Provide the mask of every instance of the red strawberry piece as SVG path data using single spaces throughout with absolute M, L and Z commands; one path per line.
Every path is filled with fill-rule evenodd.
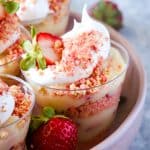
M 55 61 L 53 61 L 47 57 L 45 57 L 46 62 L 47 66 L 52 65 L 56 64 L 53 62 Z
M 55 117 L 51 119 L 45 124 L 44 124 L 34 132 L 29 140 L 28 147 L 29 150 L 76 150 L 77 146 L 77 128 L 75 124 L 70 119 L 66 118 L 59 117 Z
M 55 61 L 59 61 L 60 60 L 63 48 L 63 43 L 61 38 L 57 36 L 47 33 L 39 33 L 37 36 L 37 41 L 41 48 L 45 57 L 50 60 L 54 63 Z

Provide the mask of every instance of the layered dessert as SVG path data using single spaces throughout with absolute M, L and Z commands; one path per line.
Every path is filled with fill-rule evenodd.
M 128 64 L 128 56 L 124 48 L 115 42 L 111 43 L 109 34 L 106 28 L 100 23 L 92 19 L 87 13 L 86 8 L 84 8 L 81 23 L 74 21 L 74 28 L 69 32 L 60 37 L 45 33 L 38 34 L 36 38 L 37 42 L 35 47 L 39 49 L 32 49 L 33 53 L 38 52 L 37 58 L 27 67 L 24 67 L 26 60 L 29 60 L 31 52 L 26 54 L 22 61 L 22 72 L 26 79 L 32 86 L 36 95 L 36 101 L 38 105 L 42 107 L 47 106 L 51 106 L 58 112 L 67 115 L 77 123 L 79 131 L 79 141 L 86 141 L 98 135 L 109 127 L 114 119 L 120 98 L 121 89 L 125 76 Z
M 15 77 L 10 76 L 6 75 L 0 75 L 0 149 L 3 150 L 24 150 L 25 146 L 24 141 L 28 130 L 30 119 L 31 112 L 34 102 L 34 96 L 30 88 L 21 80 Z
M 13 13 L 9 14 L 5 9 L 3 5 L 0 1 L 0 73 L 5 73 L 14 75 L 18 76 L 20 74 L 20 70 L 19 65 L 20 59 L 23 52 L 23 50 L 21 46 L 20 45 L 24 39 L 25 40 L 27 38 L 26 35 L 21 28 L 21 27 L 18 20 L 16 15 Z
M 60 35 L 64 33 L 67 25 L 68 24 L 69 12 L 69 6 L 70 0 L 22 0 L 24 1 L 19 0 L 20 4 L 20 7 L 17 13 L 17 15 L 22 23 L 26 26 L 33 24 L 37 28 L 38 32 L 49 32 L 58 35 Z

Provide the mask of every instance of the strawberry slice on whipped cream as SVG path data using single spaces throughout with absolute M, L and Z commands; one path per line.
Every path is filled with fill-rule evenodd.
M 43 54 L 44 55 L 46 59 L 47 65 L 51 65 L 56 63 L 55 62 L 60 60 L 63 48 L 63 42 L 61 38 L 57 36 L 47 33 L 39 33 L 37 36 L 37 41 L 42 50 Z

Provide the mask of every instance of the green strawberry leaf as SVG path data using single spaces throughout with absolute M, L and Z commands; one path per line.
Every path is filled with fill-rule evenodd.
M 98 11 L 99 10 L 95 8 L 93 11 L 93 15 L 96 19 L 101 20 L 103 20 L 103 14 Z
M 31 43 L 29 40 L 24 41 L 21 46 L 22 46 L 22 47 L 27 53 L 23 59 L 22 60 L 20 64 L 21 69 L 25 71 L 26 71 L 32 67 L 36 67 L 36 63 L 38 66 L 38 68 L 44 70 L 46 67 L 46 61 L 42 53 L 42 51 L 36 40 L 36 30 L 32 25 L 31 28 L 31 33 L 32 39 Z
M 115 28 L 116 29 L 120 29 L 122 26 L 122 19 L 119 18 L 122 18 L 122 15 L 116 4 L 110 1 L 100 0 L 100 2 L 93 8 L 92 15 L 95 19 L 100 20 Z
M 27 56 L 23 59 L 21 60 L 20 65 L 21 69 L 25 71 L 26 71 L 31 68 L 36 66 L 36 62 L 35 58 L 29 55 Z
M 45 58 L 44 58 L 40 48 L 37 44 L 36 52 L 37 54 L 36 60 L 38 64 L 38 67 L 43 70 L 46 68 L 46 62 Z
M 36 130 L 43 124 L 49 121 L 49 119 L 51 119 L 55 114 L 55 110 L 51 107 L 44 107 L 42 111 L 42 114 L 37 116 L 32 116 L 31 118 L 30 127 L 30 131 L 28 132 L 32 133 Z
M 23 49 L 27 52 L 30 52 L 33 48 L 33 47 L 30 41 L 28 40 L 24 41 L 23 42 L 21 45 Z
M 48 118 L 47 118 L 43 116 L 32 116 L 31 118 L 30 129 L 30 133 L 31 133 L 39 128 L 40 126 L 48 121 Z
M 12 14 L 16 13 L 16 12 L 19 8 L 19 3 L 13 1 L 9 1 L 7 2 L 3 2 L 4 7 L 6 11 L 10 14 Z
M 105 2 L 102 0 L 98 3 L 97 8 L 97 10 L 102 12 L 103 14 L 105 12 L 106 6 Z
M 104 13 L 106 8 L 106 6 L 104 2 L 105 1 L 100 1 L 97 5 L 93 10 L 93 15 L 96 19 L 103 20 Z
M 6 0 L 0 0 L 0 3 L 4 5 Z
M 48 118 L 52 118 L 55 114 L 55 110 L 51 107 L 44 107 L 42 112 L 43 116 L 44 116 Z
M 37 56 L 37 60 L 36 58 L 38 65 L 38 67 L 43 70 L 46 68 L 46 62 L 44 57 L 43 56 L 41 57 Z
M 34 26 L 31 26 L 31 32 L 30 30 L 31 34 L 31 37 L 34 38 L 35 38 L 35 37 L 37 33 L 37 32 Z

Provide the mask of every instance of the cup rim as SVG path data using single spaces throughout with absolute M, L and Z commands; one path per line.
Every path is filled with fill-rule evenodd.
M 130 58 L 129 60 L 129 55 L 125 47 L 120 44 L 117 42 L 113 40 L 111 40 L 111 44 L 117 47 L 117 49 L 118 47 L 120 51 L 123 52 L 125 56 L 124 56 L 126 61 L 126 65 L 122 71 L 116 76 L 114 78 L 103 84 L 87 88 L 77 89 L 73 90 L 75 89 L 71 90 L 71 89 L 60 88 L 56 88 L 45 85 L 43 85 L 38 83 L 32 82 L 35 83 L 37 85 L 44 87 L 51 90 L 60 91 L 68 91 L 72 92 L 83 91 L 89 90 L 102 87 L 112 82 L 117 79 L 123 74 L 127 71 L 129 64 Z
M 8 127 L 18 122 L 23 119 L 31 113 L 33 109 L 35 102 L 35 95 L 33 90 L 29 84 L 20 78 L 12 75 L 6 74 L 0 74 L 0 77 L 5 77 L 16 81 L 22 84 L 23 85 L 30 91 L 31 95 L 30 94 L 31 98 L 31 106 L 29 108 L 28 112 L 23 115 L 23 116 L 12 122 L 5 125 L 2 125 L 0 128 L 1 129 Z

